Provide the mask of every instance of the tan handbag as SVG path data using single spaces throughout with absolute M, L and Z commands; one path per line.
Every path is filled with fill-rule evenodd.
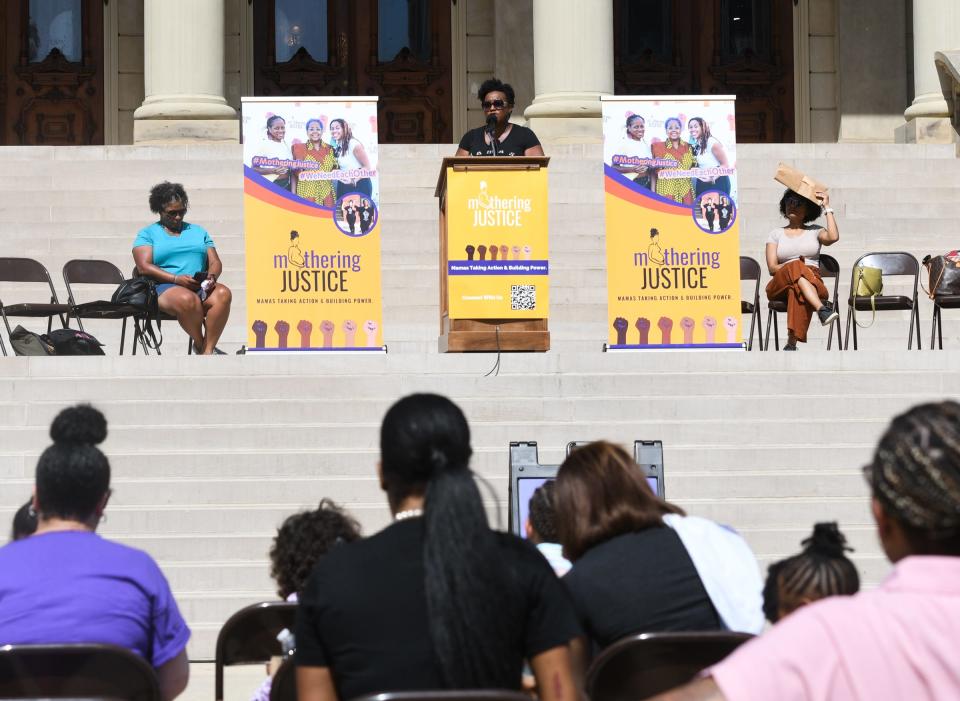
M 856 282 L 854 287 L 856 297 L 869 297 L 871 302 L 872 317 L 870 323 L 865 326 L 859 324 L 856 319 L 856 299 L 854 299 L 853 310 L 854 322 L 861 328 L 869 328 L 875 321 L 876 310 L 875 303 L 875 298 L 881 294 L 883 288 L 882 275 L 882 269 L 873 267 L 860 265 L 855 268 L 855 276 Z

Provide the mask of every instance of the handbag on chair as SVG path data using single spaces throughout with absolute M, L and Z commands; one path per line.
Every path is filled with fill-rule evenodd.
M 144 324 L 143 336 L 147 345 L 158 352 L 162 342 L 162 334 L 157 338 L 152 325 L 152 321 L 159 321 L 158 295 L 154 281 L 144 277 L 136 277 L 122 282 L 113 293 L 110 303 L 129 305 L 142 311 Z
M 932 301 L 937 295 L 960 295 L 960 253 L 952 251 L 948 254 L 936 256 L 926 256 L 922 262 L 928 273 L 928 288 L 923 289 Z
M 876 312 L 875 299 L 883 290 L 882 269 L 873 267 L 860 265 L 856 267 L 854 272 L 856 280 L 854 287 L 855 298 L 852 306 L 854 321 L 861 328 L 868 328 L 874 324 Z M 865 326 L 859 324 L 856 319 L 856 297 L 869 297 L 871 302 L 872 318 L 870 323 Z

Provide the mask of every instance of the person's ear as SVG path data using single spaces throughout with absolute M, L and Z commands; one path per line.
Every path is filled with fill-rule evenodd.
M 525 528 L 526 538 L 529 540 L 533 540 L 534 536 L 534 531 L 530 522 L 528 518 L 525 523 Z

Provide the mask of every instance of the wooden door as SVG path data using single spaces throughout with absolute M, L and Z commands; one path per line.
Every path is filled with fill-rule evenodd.
M 84 145 L 104 143 L 103 124 L 103 0 L 5 0 L 0 6 L 1 47 L 0 96 L 0 143 L 8 145 Z
M 615 89 L 617 94 L 657 95 L 679 94 L 736 95 L 737 139 L 740 143 L 794 141 L 793 48 L 793 4 L 787 0 L 614 0 Z
M 254 93 L 261 96 L 378 95 L 378 130 L 380 143 L 448 143 L 452 140 L 451 51 L 450 4 L 444 0 L 257 0 L 254 5 L 255 20 L 254 55 L 255 68 Z

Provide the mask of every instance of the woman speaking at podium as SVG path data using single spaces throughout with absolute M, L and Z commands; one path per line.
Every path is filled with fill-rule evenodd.
M 545 155 L 538 139 L 532 130 L 509 122 L 514 105 L 515 94 L 512 86 L 494 78 L 485 81 L 478 90 L 478 95 L 486 121 L 485 126 L 476 128 L 466 132 L 460 141 L 456 156 L 530 156 L 541 157 Z

